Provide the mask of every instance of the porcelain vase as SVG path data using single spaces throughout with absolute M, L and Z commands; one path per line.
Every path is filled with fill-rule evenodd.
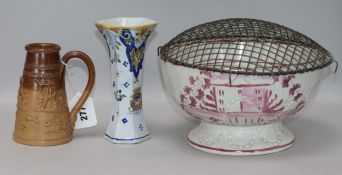
M 96 22 L 96 26 L 103 35 L 108 45 L 109 53 L 109 59 L 113 99 L 112 112 L 106 133 L 105 134 L 105 138 L 111 142 L 116 143 L 140 143 L 150 138 L 150 133 L 144 120 L 142 104 L 143 69 L 144 52 L 146 47 L 146 41 L 158 23 L 150 19 L 138 17 L 119 17 L 117 18 L 107 19 Z

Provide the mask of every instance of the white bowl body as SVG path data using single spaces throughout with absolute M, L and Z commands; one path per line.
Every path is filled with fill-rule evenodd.
M 306 105 L 313 93 L 319 82 L 322 71 L 322 69 L 304 73 L 285 75 L 268 76 L 242 75 L 206 71 L 177 65 L 161 60 L 160 61 L 160 66 L 164 85 L 169 96 L 187 113 L 206 122 L 236 126 L 248 126 L 268 124 L 280 121 L 293 116 Z

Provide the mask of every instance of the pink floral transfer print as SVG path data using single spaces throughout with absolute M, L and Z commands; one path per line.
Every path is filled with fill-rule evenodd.
M 284 112 L 285 107 L 284 105 L 285 99 L 283 99 L 270 88 L 271 87 L 277 84 L 283 89 L 287 91 L 293 102 L 297 104 L 294 110 L 298 110 L 304 107 L 305 102 L 303 96 L 303 94 L 300 90 L 301 84 L 295 81 L 295 75 L 265 77 L 262 79 L 270 80 L 269 83 L 261 84 L 255 84 L 246 82 L 245 84 L 230 84 L 228 79 L 221 74 L 208 71 L 201 70 L 199 76 L 189 76 L 188 81 L 188 85 L 185 86 L 179 97 L 181 107 L 190 113 L 192 112 L 188 110 L 204 111 L 218 113 L 239 113 L 240 115 L 253 113 L 274 114 Z M 237 93 L 240 97 L 240 111 L 230 111 L 224 109 L 229 109 L 229 106 L 224 106 L 224 99 L 218 98 L 224 96 L 225 90 L 227 88 L 235 88 Z M 224 80 L 217 83 L 216 79 Z M 270 117 L 274 115 L 266 115 Z

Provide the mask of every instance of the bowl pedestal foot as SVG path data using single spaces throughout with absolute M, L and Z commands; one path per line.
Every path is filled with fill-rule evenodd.
M 290 147 L 294 144 L 294 135 L 280 122 L 273 123 L 269 124 L 252 126 L 231 126 L 209 123 L 202 121 L 199 126 L 198 126 L 191 131 L 188 136 L 188 143 L 193 147 L 199 150 L 210 153 L 224 155 L 259 155 L 273 153 L 281 151 L 286 149 Z

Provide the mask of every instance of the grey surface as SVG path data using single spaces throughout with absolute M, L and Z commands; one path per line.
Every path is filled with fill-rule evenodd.
M 188 146 L 185 140 L 187 133 L 196 125 L 183 118 L 178 114 L 164 100 L 158 101 L 145 100 L 144 107 L 146 119 L 152 135 L 152 139 L 137 145 L 115 145 L 103 139 L 103 133 L 108 121 L 104 117 L 110 112 L 108 104 L 98 104 L 97 113 L 101 118 L 99 125 L 93 128 L 76 130 L 74 140 L 67 144 L 59 146 L 43 148 L 25 146 L 14 143 L 11 139 L 12 126 L 14 122 L 13 113 L 15 109 L 15 104 L 4 104 L 0 106 L 4 109 L 0 125 L 0 155 L 0 174 L 27 175 L 59 175 L 63 174 L 74 175 L 142 174 L 171 174 L 195 174 L 199 175 L 216 174 L 247 174 L 280 175 L 287 174 L 292 175 L 297 174 L 320 175 L 324 174 L 337 175 L 341 173 L 342 153 L 341 148 L 342 144 L 341 111 L 341 100 L 333 100 L 324 98 L 313 103 L 293 122 L 287 125 L 296 136 L 296 143 L 292 148 L 275 154 L 247 157 L 219 156 L 198 151 Z
M 342 51 L 341 47 L 342 35 L 342 1 L 295 0 L 225 1 L 187 1 L 181 0 L 165 1 L 115 1 L 111 0 L 101 1 L 80 0 L 76 1 L 64 0 L 55 1 L 33 0 L 0 0 L 0 79 L 1 83 L 0 100 L 1 113 L 0 122 L 0 174 L 36 175 L 45 174 L 111 174 L 115 173 L 142 174 L 207 174 L 211 173 L 272 174 L 339 174 L 342 169 L 342 142 L 341 138 L 342 106 Z M 296 137 L 296 144 L 291 149 L 272 155 L 249 157 L 216 156 L 194 150 L 185 143 L 186 133 L 196 125 L 185 119 L 185 114 L 180 113 L 167 102 L 160 81 L 156 52 L 157 48 L 185 29 L 195 25 L 213 20 L 231 17 L 250 17 L 272 21 L 292 28 L 307 35 L 329 50 L 341 64 L 340 71 L 335 75 L 331 74 L 324 81 L 312 103 L 301 113 L 300 117 L 288 125 Z M 24 45 L 31 42 L 53 42 L 62 45 L 61 54 L 74 49 L 85 51 L 93 58 L 97 72 L 96 86 L 92 95 L 95 101 L 99 125 L 93 128 L 77 130 L 73 141 L 65 145 L 45 148 L 28 147 L 13 143 L 11 138 L 14 125 L 15 107 L 19 78 L 22 73 L 25 55 Z M 144 110 L 147 122 L 152 133 L 152 139 L 137 145 L 115 145 L 103 140 L 103 133 L 109 120 L 110 106 L 110 98 L 109 67 L 107 61 L 107 49 L 94 25 L 94 21 L 117 16 L 144 16 L 160 22 L 151 38 L 146 51 L 144 67 Z M 76 89 L 80 91 L 85 83 L 86 75 L 80 62 L 72 61 Z

